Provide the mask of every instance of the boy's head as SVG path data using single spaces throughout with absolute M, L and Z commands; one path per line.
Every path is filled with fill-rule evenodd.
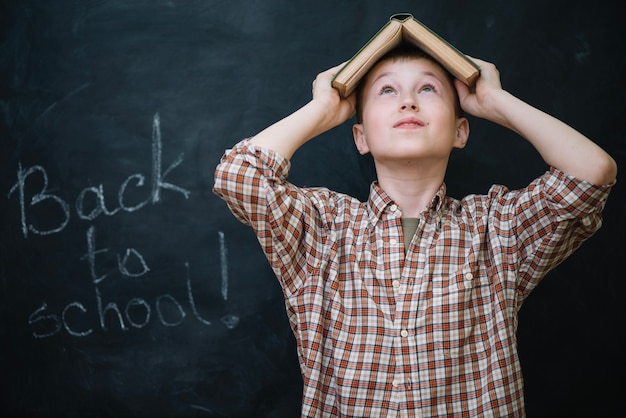
M 395 163 L 410 164 L 419 161 L 434 163 L 439 167 L 444 167 L 453 148 L 464 148 L 469 134 L 469 124 L 462 111 L 453 76 L 436 61 L 418 49 L 410 47 L 399 47 L 384 56 L 370 69 L 356 89 L 356 101 L 357 123 L 353 127 L 354 140 L 360 154 L 372 154 L 378 170 L 379 164 Z
M 393 49 L 383 56 L 377 62 L 362 79 L 356 87 L 356 113 L 357 123 L 362 123 L 363 99 L 363 93 L 368 80 L 376 66 L 385 61 L 389 60 L 394 61 L 412 59 L 425 59 L 430 61 L 441 67 L 446 74 L 449 82 L 454 92 L 455 98 L 455 111 L 458 117 L 463 117 L 463 112 L 460 103 L 458 95 L 454 86 L 454 76 L 446 70 L 432 57 L 420 49 L 407 44 L 401 44 L 401 45 Z

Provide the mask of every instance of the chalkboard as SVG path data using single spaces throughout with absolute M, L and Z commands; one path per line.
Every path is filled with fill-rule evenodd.
M 10 0 L 0 5 L 0 336 L 1 340 L 0 393 L 2 416 L 121 416 L 298 417 L 302 385 L 294 340 L 286 318 L 282 293 L 251 231 L 233 218 L 222 201 L 211 193 L 213 171 L 225 149 L 296 109 L 309 99 L 311 82 L 317 73 L 347 59 L 395 12 L 410 12 L 468 54 L 497 63 L 506 89 L 580 129 L 623 163 L 626 149 L 623 132 L 626 63 L 622 44 L 626 34 L 617 2 L 538 1 L 514 0 L 509 2 L 405 1 L 241 1 L 179 0 L 57 1 Z M 528 416 L 606 416 L 624 410 L 626 317 L 624 309 L 625 194 L 623 184 L 617 183 L 606 207 L 604 228 L 539 286 L 522 308 L 518 337 L 526 384 Z M 452 196 L 485 192 L 493 182 L 520 188 L 547 168 L 532 148 L 515 135 L 483 121 L 473 120 L 469 147 L 453 154 L 446 182 Z M 323 185 L 364 199 L 373 176 L 371 164 L 355 152 L 348 123 L 309 143 L 293 159 L 292 182 L 302 185 Z

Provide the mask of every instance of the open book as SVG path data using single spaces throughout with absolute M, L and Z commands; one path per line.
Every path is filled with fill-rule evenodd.
M 421 49 L 436 60 L 454 76 L 469 86 L 473 84 L 480 74 L 479 67 L 466 56 L 438 35 L 416 19 L 410 14 L 394 14 L 390 19 L 339 71 L 335 76 L 332 82 L 333 87 L 337 89 L 342 97 L 347 97 L 353 91 L 360 80 L 367 72 L 383 55 L 403 42 L 410 43 Z

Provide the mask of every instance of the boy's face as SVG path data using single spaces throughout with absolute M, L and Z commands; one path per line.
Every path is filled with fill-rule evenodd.
M 451 149 L 464 147 L 469 133 L 469 127 L 467 119 L 455 115 L 456 92 L 445 71 L 437 64 L 425 58 L 399 58 L 380 62 L 368 73 L 362 96 L 362 123 L 354 125 L 353 132 L 356 145 L 361 155 L 371 152 L 377 164 L 395 161 L 410 162 L 443 161 L 446 165 Z

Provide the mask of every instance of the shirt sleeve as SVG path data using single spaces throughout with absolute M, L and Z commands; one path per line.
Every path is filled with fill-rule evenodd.
M 291 166 L 288 160 L 271 150 L 251 145 L 248 140 L 243 140 L 225 153 L 215 171 L 215 181 L 213 191 L 226 202 L 229 208 L 236 218 L 254 229 L 260 244 L 287 296 L 293 293 L 302 285 L 303 269 L 311 268 L 322 251 L 325 232 L 325 219 L 332 219 L 326 210 L 327 205 L 319 202 L 330 195 L 322 190 L 317 192 L 297 187 L 286 181 Z
M 568 257 L 602 226 L 602 212 L 612 185 L 599 186 L 570 176 L 555 168 L 551 168 L 548 172 L 534 181 L 526 188 L 516 191 L 509 192 L 501 186 L 494 186 L 490 191 L 490 197 L 498 202 L 492 206 L 490 216 L 500 220 L 497 229 L 501 231 L 507 230 L 512 237 L 510 251 L 514 252 L 517 274 L 517 292 L 523 301 L 545 275 Z

